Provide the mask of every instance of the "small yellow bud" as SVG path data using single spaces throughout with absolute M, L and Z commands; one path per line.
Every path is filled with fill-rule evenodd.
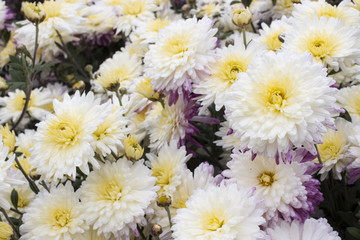
M 28 2 L 23 2 L 22 5 L 22 11 L 23 11 L 26 18 L 30 21 L 34 23 L 39 23 L 45 20 L 46 16 L 46 14 L 41 4 L 34 3 Z
M 153 224 L 151 228 L 151 231 L 152 235 L 157 236 L 159 236 L 163 231 L 161 225 L 157 224 Z
M 10 131 L 8 124 L 7 124 L 4 126 L 0 125 L 0 133 L 2 136 L 2 140 L 3 144 L 9 148 L 9 153 L 13 152 L 15 147 L 16 139 L 15 133 L 14 131 Z
M 74 87 L 72 87 L 74 91 L 78 90 L 81 91 L 85 89 L 85 85 L 84 81 L 80 80 L 82 81 L 79 81 L 72 86 Z
M 13 231 L 12 227 L 8 224 L 4 222 L 0 222 L 0 240 L 10 240 L 12 235 L 13 235 Z
M 1 77 L 0 78 L 0 91 L 4 91 L 8 89 L 8 86 L 5 79 Z
M 247 8 L 244 8 L 242 4 L 234 4 L 233 6 L 232 17 L 232 21 L 236 26 L 241 27 L 250 23 L 252 19 L 252 14 L 247 6 Z
M 171 196 L 166 194 L 161 194 L 157 199 L 157 205 L 160 207 L 169 207 L 171 205 L 172 201 Z
M 142 157 L 144 150 L 140 145 L 138 142 L 138 138 L 134 138 L 134 137 L 130 135 L 124 140 L 125 156 L 130 160 L 138 160 Z

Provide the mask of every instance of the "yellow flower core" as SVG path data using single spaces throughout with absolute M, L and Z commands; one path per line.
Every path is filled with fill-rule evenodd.
M 163 51 L 166 55 L 170 57 L 177 56 L 178 58 L 182 58 L 184 53 L 188 51 L 189 49 L 190 36 L 186 34 L 176 34 L 167 40 L 163 47 Z
M 203 228 L 209 231 L 216 231 L 222 227 L 226 222 L 224 218 L 223 213 L 219 210 L 214 210 L 214 212 L 208 212 L 203 215 Z
M 257 177 L 259 181 L 260 185 L 268 187 L 272 185 L 274 181 L 274 174 L 270 172 L 264 172 Z
M 123 4 L 125 0 L 105 0 L 105 4 L 108 5 L 112 6 L 119 5 Z
M 160 191 L 162 191 L 165 186 L 169 185 L 170 181 L 174 176 L 174 167 L 175 167 L 173 163 L 168 161 L 168 162 L 162 164 L 156 163 L 153 164 L 152 168 L 152 172 L 153 172 L 152 176 L 157 177 L 156 184 L 156 185 L 161 187 Z
M 268 35 L 263 43 L 267 45 L 267 49 L 273 51 L 275 51 L 281 48 L 282 43 L 279 39 L 279 35 L 283 33 L 283 29 L 282 29 L 278 31 L 274 31 L 269 34 Z
M 74 146 L 75 145 L 79 142 L 79 138 L 82 131 L 81 130 L 81 124 L 80 119 L 74 119 L 74 117 L 73 117 L 59 116 L 61 117 L 57 117 L 53 118 L 49 124 L 48 129 L 48 139 L 53 143 L 59 145 L 62 147 Z
M 342 132 L 338 131 L 334 131 L 329 129 L 327 133 L 323 136 L 323 144 L 319 144 L 317 145 L 320 156 L 322 161 L 325 162 L 330 160 L 334 160 L 338 159 L 339 155 L 341 154 L 341 150 L 343 147 L 345 137 Z
M 337 7 L 327 3 L 323 3 L 325 4 L 320 8 L 316 10 L 316 11 L 318 18 L 322 18 L 320 17 L 324 16 L 328 19 L 332 17 L 341 19 L 342 15 Z M 311 18 L 313 18 L 313 15 L 311 15 Z
M 135 16 L 140 14 L 144 11 L 145 5 L 146 4 L 144 0 L 137 0 L 135 1 L 128 1 L 124 2 L 123 7 L 123 8 L 125 15 L 133 15 Z
M 312 54 L 315 59 L 323 61 L 327 56 L 332 56 L 332 55 L 336 49 L 336 38 L 335 36 L 331 36 L 328 34 L 324 32 L 320 31 L 315 31 L 308 35 L 308 36 L 302 43 L 302 50 L 304 51 L 308 51 Z
M 53 225 L 56 227 L 62 228 L 67 226 L 72 220 L 71 211 L 68 209 L 56 209 L 53 213 L 53 221 L 54 219 Z
M 28 158 L 26 157 L 19 157 L 18 159 L 20 163 L 20 164 L 24 170 L 27 175 L 29 175 L 30 174 L 31 170 L 30 171 L 32 165 L 29 162 Z M 14 164 L 13 163 L 12 168 L 16 170 L 16 172 L 19 168 L 15 161 Z
M 104 198 L 104 200 L 108 200 L 114 202 L 120 200 L 121 198 L 122 187 L 120 185 L 115 179 L 108 181 L 105 186 L 106 187 L 102 187 L 102 195 Z
M 235 82 L 238 73 L 244 72 L 246 71 L 251 59 L 250 57 L 245 57 L 240 55 L 236 53 L 232 53 L 222 59 L 218 59 L 216 70 L 213 76 L 231 85 Z
M 12 235 L 13 235 L 13 231 L 12 227 L 8 224 L 4 222 L 1 221 L 0 224 L 0 240 L 10 240 Z
M 2 140 L 3 144 L 9 148 L 9 153 L 14 151 L 16 140 L 15 132 L 14 131 L 10 131 L 9 127 L 6 123 L 5 127 L 1 125 L 0 128 L 0 133 L 2 136 Z
M 129 81 L 130 79 L 129 75 L 131 74 L 128 68 L 123 64 L 119 64 L 118 66 L 110 71 L 106 72 L 98 77 L 97 82 L 103 87 L 109 90 L 116 90 L 119 86 L 120 85 L 122 87 L 126 87 L 126 81 Z
M 167 26 L 170 25 L 170 21 L 169 21 L 165 19 L 164 19 L 156 18 L 158 19 L 153 19 L 149 20 L 148 27 L 149 25 L 149 30 L 153 32 L 157 32 L 161 29 L 162 29 Z
M 203 13 L 209 16 L 211 15 L 218 10 L 218 6 L 215 4 L 207 4 L 203 6 L 201 10 Z

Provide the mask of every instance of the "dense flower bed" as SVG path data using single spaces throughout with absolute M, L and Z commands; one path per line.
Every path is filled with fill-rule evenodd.
M 360 41 L 360 1 L 255 0 L 50 0 L 29 2 L 0 0 L 0 240 L 111 240 L 115 239 L 168 240 L 319 240 L 360 239 L 359 203 L 360 199 Z

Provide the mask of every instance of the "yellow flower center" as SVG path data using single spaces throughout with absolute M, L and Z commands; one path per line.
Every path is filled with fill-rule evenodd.
M 234 83 L 237 78 L 237 74 L 246 71 L 251 59 L 250 57 L 245 57 L 235 53 L 228 56 L 227 56 L 223 59 L 218 60 L 218 62 L 217 67 L 213 76 L 221 80 L 230 84 L 231 85 Z
M 153 32 L 157 32 L 161 29 L 162 29 L 167 26 L 171 24 L 170 23 L 168 20 L 164 19 L 156 18 L 158 19 L 153 19 L 149 20 L 149 30 Z
M 113 202 L 117 201 L 121 199 L 121 195 L 122 189 L 119 185 L 117 181 L 113 180 L 114 181 L 109 181 L 103 190 L 103 195 L 105 200 L 113 201 Z
M 123 4 L 124 13 L 127 15 L 133 15 L 135 16 L 141 14 L 143 12 L 145 4 L 144 0 L 137 0 L 135 1 L 128 1 Z
M 282 43 L 279 39 L 279 35 L 284 31 L 277 31 L 272 33 L 267 36 L 265 42 L 263 42 L 267 45 L 267 49 L 273 51 L 275 51 L 281 48 Z
M 323 144 L 318 144 L 318 150 L 322 161 L 325 162 L 331 160 L 336 160 L 339 156 L 343 147 L 344 143 L 344 140 L 345 136 L 340 132 L 336 132 L 332 130 L 328 130 L 328 131 L 323 137 Z
M 42 5 L 42 7 L 44 10 L 46 14 L 46 17 L 44 21 L 46 21 L 51 18 L 57 17 L 61 17 L 61 11 L 64 5 L 64 3 L 52 1 L 45 1 Z
M 179 35 L 174 36 L 167 41 L 163 47 L 163 50 L 169 57 L 176 56 L 180 58 L 184 56 L 182 55 L 189 50 L 188 47 L 188 45 L 190 41 L 189 37 L 187 35 L 183 35 L 179 34 Z
M 330 36 L 329 34 L 319 31 L 321 32 L 313 32 L 307 36 L 309 37 L 305 39 L 302 44 L 303 51 L 308 51 L 312 54 L 314 58 L 318 60 L 322 60 L 326 58 L 327 56 L 331 56 L 334 52 L 336 49 L 336 36 Z
M 208 230 L 209 231 L 216 231 L 222 227 L 225 223 L 225 219 L 224 218 L 220 212 L 220 210 L 214 210 L 214 212 L 207 213 L 205 214 L 203 219 L 204 229 Z
M 201 11 L 205 14 L 209 16 L 216 12 L 218 9 L 217 5 L 215 4 L 207 4 L 203 6 Z
M 108 5 L 112 6 L 119 5 L 123 4 L 125 0 L 105 0 L 105 4 Z
M 72 146 L 78 143 L 79 141 L 79 136 L 81 132 L 80 126 L 79 119 L 75 119 L 63 117 L 63 118 L 56 117 L 50 122 L 48 130 L 48 134 L 49 140 L 51 140 L 53 143 L 61 145 L 65 147 L 68 146 Z
M 6 123 L 5 127 L 1 125 L 0 128 L 0 133 L 2 136 L 2 140 L 3 144 L 9 148 L 9 152 L 13 152 L 15 147 L 16 139 L 15 132 L 10 130 L 7 124 Z
M 285 88 L 277 87 L 273 87 L 275 88 L 270 88 L 267 93 L 267 106 L 278 111 L 280 111 L 286 106 L 287 100 L 286 102 L 287 96 L 287 92 Z
M 335 18 L 341 18 L 341 14 L 339 12 L 338 8 L 335 6 L 330 5 L 332 4 L 325 3 L 321 8 L 316 10 L 316 11 L 318 18 L 322 18 L 320 17 L 324 16 L 328 19 L 332 17 Z M 311 19 L 313 16 L 312 14 Z
M 274 174 L 270 172 L 265 172 L 261 174 L 258 177 L 259 183 L 260 185 L 268 187 L 272 185 L 274 181 Z
M 71 215 L 71 211 L 69 210 L 58 209 L 54 212 L 53 216 L 55 221 L 54 220 L 54 225 L 61 228 L 67 226 L 72 220 Z
M 149 99 L 158 99 L 160 96 L 158 92 L 155 93 L 152 87 L 151 83 L 151 79 L 148 79 L 146 78 L 140 82 L 136 85 L 136 91 L 138 92 L 145 97 Z
M 162 188 L 167 185 L 169 185 L 170 181 L 174 176 L 173 166 L 172 164 L 168 164 L 164 165 L 156 164 L 158 165 L 153 166 L 152 171 L 153 172 L 152 176 L 157 177 L 156 184 L 156 185 L 161 187 Z
M 22 111 L 25 103 L 25 99 L 26 97 L 24 92 L 23 91 L 19 91 L 21 92 L 16 93 L 13 100 L 12 105 L 14 111 Z M 30 95 L 30 100 L 28 104 L 28 110 L 31 106 L 32 108 L 32 98 Z

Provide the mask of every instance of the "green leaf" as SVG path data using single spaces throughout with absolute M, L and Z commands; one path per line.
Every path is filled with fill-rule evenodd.
M 230 5 L 241 3 L 241 1 L 237 0 L 235 0 L 231 2 Z
M 249 7 L 252 1 L 253 0 L 243 0 L 243 2 L 244 6 Z
M 11 201 L 15 209 L 19 208 L 18 207 L 18 194 L 16 190 L 14 188 L 11 193 Z
M 340 113 L 340 115 L 339 116 L 350 122 L 352 122 L 352 119 L 350 115 L 346 109 L 343 109 L 346 111 L 344 113 Z
M 37 73 L 41 72 L 57 64 L 59 62 L 48 62 L 50 63 L 43 64 L 39 64 L 35 65 L 33 70 L 31 71 L 36 74 Z
M 349 227 L 347 228 L 346 229 L 348 233 L 349 231 L 350 235 L 351 235 L 357 239 L 358 239 L 360 240 L 360 229 L 355 227 Z

